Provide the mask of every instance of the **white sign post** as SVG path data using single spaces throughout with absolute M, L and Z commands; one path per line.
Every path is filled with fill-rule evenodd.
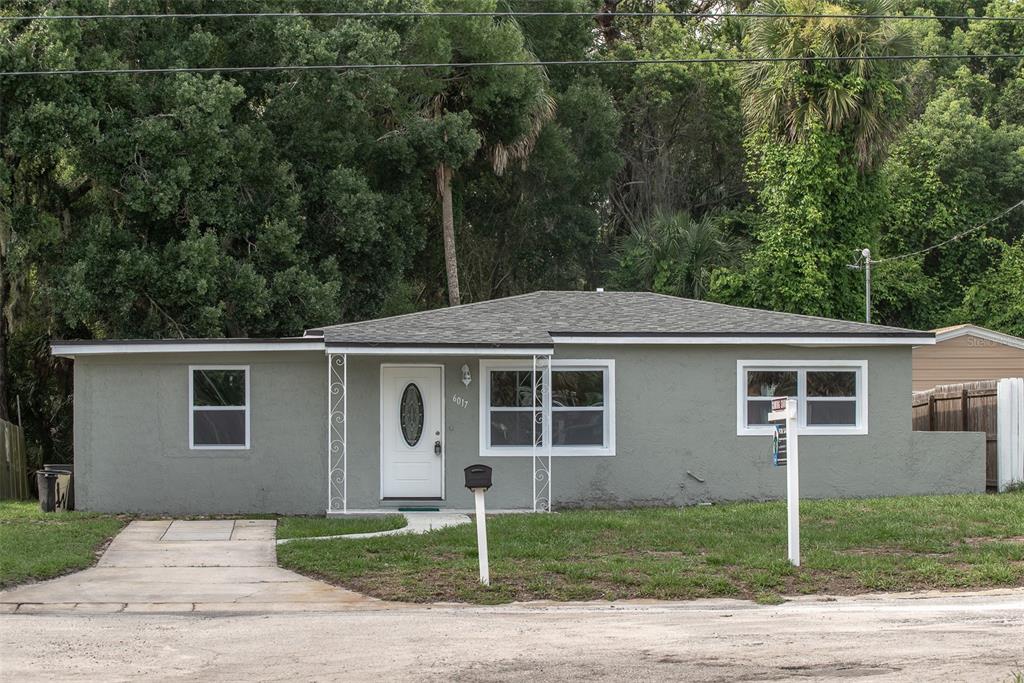
M 795 398 L 781 397 L 772 400 L 769 422 L 785 420 L 785 433 L 782 442 L 784 450 L 781 466 L 787 467 L 788 560 L 795 566 L 800 566 L 800 538 L 799 493 L 798 437 L 797 428 L 797 402 Z M 777 431 L 775 445 L 778 450 L 780 441 Z M 775 452 L 777 462 L 780 454 Z
M 476 525 L 478 546 L 479 565 L 480 583 L 489 587 L 490 582 L 489 577 L 489 569 L 487 540 L 486 521 L 484 497 L 486 489 L 482 488 L 473 489 L 475 500 Z

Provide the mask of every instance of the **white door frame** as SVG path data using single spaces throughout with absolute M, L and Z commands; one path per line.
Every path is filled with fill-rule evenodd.
M 442 444 L 440 481 L 441 485 L 440 495 L 440 501 L 446 500 L 446 489 L 445 485 L 446 471 L 447 439 L 445 404 L 445 366 L 441 364 L 413 363 L 380 363 L 378 386 L 379 397 L 378 406 L 378 444 L 380 477 L 379 478 L 379 500 L 384 502 L 384 393 L 383 388 L 384 372 L 386 368 L 436 368 L 440 370 L 440 412 L 441 432 L 440 439 Z

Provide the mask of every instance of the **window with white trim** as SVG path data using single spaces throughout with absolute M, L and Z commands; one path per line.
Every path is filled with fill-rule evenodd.
M 614 455 L 614 360 L 556 360 L 548 373 L 540 366 L 534 376 L 531 363 L 520 361 L 481 361 L 481 455 L 528 455 L 533 452 L 533 444 L 542 449 L 550 439 L 553 455 Z M 550 413 L 550 425 L 544 419 L 545 413 Z M 550 382 L 550 391 L 546 391 L 545 382 Z
M 189 366 L 189 394 L 190 398 L 189 437 L 191 449 L 248 449 L 250 442 L 249 386 L 249 366 Z
M 772 398 L 785 396 L 796 398 L 798 403 L 798 423 L 803 434 L 867 434 L 867 406 L 866 361 L 739 361 L 737 377 L 737 434 L 769 434 L 768 415 Z

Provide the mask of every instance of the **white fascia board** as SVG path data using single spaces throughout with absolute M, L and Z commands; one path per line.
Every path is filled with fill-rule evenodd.
M 349 346 L 329 346 L 325 348 L 328 355 L 385 355 L 394 356 L 398 355 L 409 356 L 462 356 L 466 355 L 499 357 L 506 356 L 536 356 L 551 355 L 555 352 L 553 348 L 520 348 L 470 347 L 371 347 Z
M 57 343 L 51 345 L 51 354 L 55 356 L 70 357 L 93 355 L 113 355 L 167 353 L 251 352 L 284 351 L 324 351 L 323 341 L 283 342 L 266 341 L 251 343 L 240 342 L 236 343 L 165 343 L 161 342 L 114 344 L 65 344 Z
M 912 337 L 908 336 L 898 337 L 852 337 L 848 336 L 820 337 L 797 336 L 787 337 L 758 336 L 588 336 L 565 335 L 567 336 L 553 336 L 553 341 L 557 344 L 602 345 L 787 345 L 814 346 L 853 346 L 930 345 L 935 343 L 935 338 L 931 336 Z
M 936 340 L 940 342 L 956 338 L 967 335 L 975 336 L 983 339 L 1015 348 L 1024 349 L 1024 339 L 973 325 L 967 325 L 957 329 L 936 333 Z

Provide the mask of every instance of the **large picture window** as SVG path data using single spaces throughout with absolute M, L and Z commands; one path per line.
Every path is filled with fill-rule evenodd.
M 772 397 L 792 397 L 798 400 L 798 420 L 803 434 L 867 434 L 867 412 L 866 361 L 738 361 L 737 429 L 739 434 L 769 434 L 768 417 Z
M 248 449 L 250 441 L 249 397 L 249 366 L 190 366 L 189 371 L 190 419 L 189 427 L 190 449 Z
M 531 364 L 520 361 L 481 361 L 481 453 L 485 455 L 527 455 L 533 452 L 533 445 L 545 447 L 549 439 L 554 455 L 614 455 L 614 360 L 563 361 L 555 360 L 549 372 L 539 366 L 535 376 Z M 544 414 L 550 414 L 550 425 L 545 422 Z M 546 388 L 546 383 L 550 383 L 550 392 Z

